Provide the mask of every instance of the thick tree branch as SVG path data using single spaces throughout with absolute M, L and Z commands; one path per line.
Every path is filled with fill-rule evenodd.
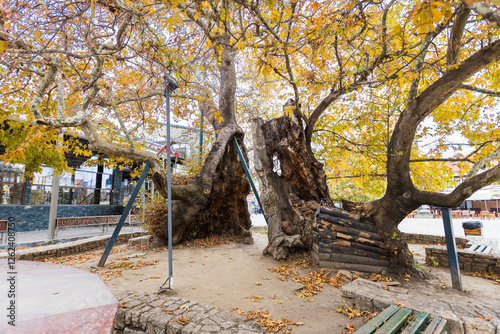
M 448 41 L 448 47 L 446 57 L 446 65 L 453 65 L 457 63 L 458 56 L 460 52 L 461 46 L 461 42 L 463 35 L 464 30 L 472 9 L 466 7 L 462 5 L 458 11 L 458 15 L 453 24 L 451 31 L 451 35 Z
M 444 102 L 457 90 L 461 87 L 462 83 L 480 70 L 500 59 L 500 41 L 495 41 L 472 55 L 455 68 L 447 72 L 440 78 L 430 85 L 414 99 L 410 100 L 406 108 L 401 114 L 395 127 L 389 144 L 387 165 L 388 177 L 388 186 L 387 191 L 392 193 L 393 196 L 413 187 L 409 170 L 409 163 L 411 152 L 411 148 L 418 125 L 433 111 Z
M 57 86 L 57 101 L 58 105 L 57 110 L 57 117 L 59 118 L 63 118 L 64 116 L 65 109 L 64 88 L 64 83 L 62 79 L 58 76 L 55 77 L 55 78 Z
M 413 198 L 420 203 L 446 207 L 455 207 L 459 206 L 476 191 L 500 179 L 500 163 L 494 167 L 484 172 L 467 179 L 453 190 L 450 194 L 444 194 L 442 193 L 414 190 Z
M 500 157 L 500 146 L 498 146 L 493 152 L 484 157 L 483 157 L 472 167 L 467 176 L 467 178 L 470 178 L 476 175 L 479 171 L 481 169 L 488 163 Z

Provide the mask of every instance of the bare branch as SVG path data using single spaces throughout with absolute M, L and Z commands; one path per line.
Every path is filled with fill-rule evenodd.
M 110 88 L 109 96 L 110 94 L 111 104 L 111 108 L 113 109 L 115 116 L 119 123 L 120 127 L 126 138 L 129 144 L 132 148 L 136 147 L 133 139 L 129 132 L 125 126 L 118 110 L 115 103 L 112 90 Z
M 500 92 L 497 92 L 481 88 L 476 87 L 469 85 L 464 84 L 459 87 L 462 89 L 463 89 L 476 92 L 485 94 L 490 96 L 499 97 L 500 97 Z
M 476 175 L 479 171 L 481 169 L 488 163 L 500 157 L 500 144 L 493 152 L 486 156 L 481 158 L 476 164 L 472 167 L 467 176 L 467 178 L 470 178 Z
M 102 48 L 108 50 L 118 50 L 122 48 L 123 48 L 122 38 L 125 31 L 132 18 L 132 14 L 128 13 L 119 27 L 116 36 L 116 40 L 115 44 L 104 44 L 103 43 Z
M 477 13 L 484 17 L 484 18 L 490 22 L 495 23 L 499 28 L 500 26 L 500 16 L 495 10 L 490 7 L 486 5 L 484 1 L 464 1 L 464 2 L 468 7 L 472 9 Z
M 416 96 L 418 91 L 418 87 L 420 82 L 421 77 L 421 73 L 423 69 L 425 62 L 425 57 L 427 53 L 428 48 L 431 44 L 432 39 L 436 36 L 436 32 L 429 32 L 424 38 L 420 46 L 419 53 L 415 60 L 415 63 L 413 69 L 413 73 L 417 74 L 417 77 L 411 82 L 407 99 L 408 103 L 413 100 Z
M 327 179 L 349 179 L 367 177 L 383 177 L 383 178 L 387 177 L 387 174 L 379 173 L 375 173 L 377 174 L 370 174 L 356 175 L 338 176 L 327 177 Z
M 475 163 L 471 160 L 466 158 L 425 158 L 423 159 L 413 159 L 409 161 L 410 163 L 427 162 L 466 162 Z

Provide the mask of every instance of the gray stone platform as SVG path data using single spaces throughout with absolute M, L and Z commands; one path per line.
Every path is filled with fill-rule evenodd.
M 386 291 L 382 284 L 362 279 L 357 279 L 341 288 L 343 307 L 355 306 L 358 310 L 366 310 L 372 312 L 379 312 L 398 301 L 407 307 L 417 311 L 428 313 L 433 316 L 438 316 L 448 321 L 446 331 L 450 334 L 500 334 L 500 305 L 496 304 L 498 300 L 487 301 L 483 300 L 480 301 L 469 298 L 462 297 L 453 299 L 448 295 L 443 296 L 436 294 L 431 295 L 412 293 L 406 289 L 398 287 L 389 287 Z M 478 315 L 488 318 L 493 318 L 489 321 L 481 320 Z
M 37 261 L 41 261 L 47 258 L 59 257 L 101 249 L 106 247 L 112 235 L 103 235 L 82 239 L 76 241 L 57 243 L 52 245 L 42 246 L 25 249 L 17 249 L 15 257 L 18 260 Z M 118 235 L 114 245 L 117 245 L 129 242 L 131 237 L 137 237 L 141 236 L 141 232 L 135 232 L 131 234 L 130 232 L 123 232 Z M 7 259 L 9 256 L 6 250 L 0 253 L 0 259 Z
M 112 294 L 119 300 L 120 306 L 115 323 L 115 334 L 177 334 L 206 333 L 235 334 L 259 334 L 267 332 L 260 324 L 231 312 L 221 310 L 209 305 L 198 303 L 179 297 L 170 297 L 163 293 L 150 295 L 143 292 L 114 290 Z M 184 325 L 174 320 L 187 316 L 189 323 Z

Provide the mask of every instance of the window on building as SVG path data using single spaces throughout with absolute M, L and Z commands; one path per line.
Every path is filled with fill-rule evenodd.
M 24 166 L 19 164 L 11 165 L 13 164 L 4 164 L 0 166 L 0 204 L 18 205 L 23 204 L 24 186 L 25 183 L 24 178 Z
M 60 176 L 59 185 L 58 204 L 67 205 L 107 205 L 111 204 L 113 170 L 105 167 L 89 166 L 83 166 L 70 173 L 66 173 Z M 35 174 L 31 188 L 31 199 L 30 204 L 35 205 L 39 205 L 50 204 L 52 193 L 52 176 L 53 172 L 52 168 L 44 167 L 42 172 Z

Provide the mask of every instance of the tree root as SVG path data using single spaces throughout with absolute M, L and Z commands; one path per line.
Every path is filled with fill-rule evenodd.
M 303 248 L 304 246 L 302 241 L 302 237 L 298 234 L 297 235 L 289 236 L 284 234 L 278 236 L 274 238 L 264 250 L 263 253 L 265 255 L 270 254 L 274 259 L 279 260 L 287 258 L 292 249 L 297 248 Z

